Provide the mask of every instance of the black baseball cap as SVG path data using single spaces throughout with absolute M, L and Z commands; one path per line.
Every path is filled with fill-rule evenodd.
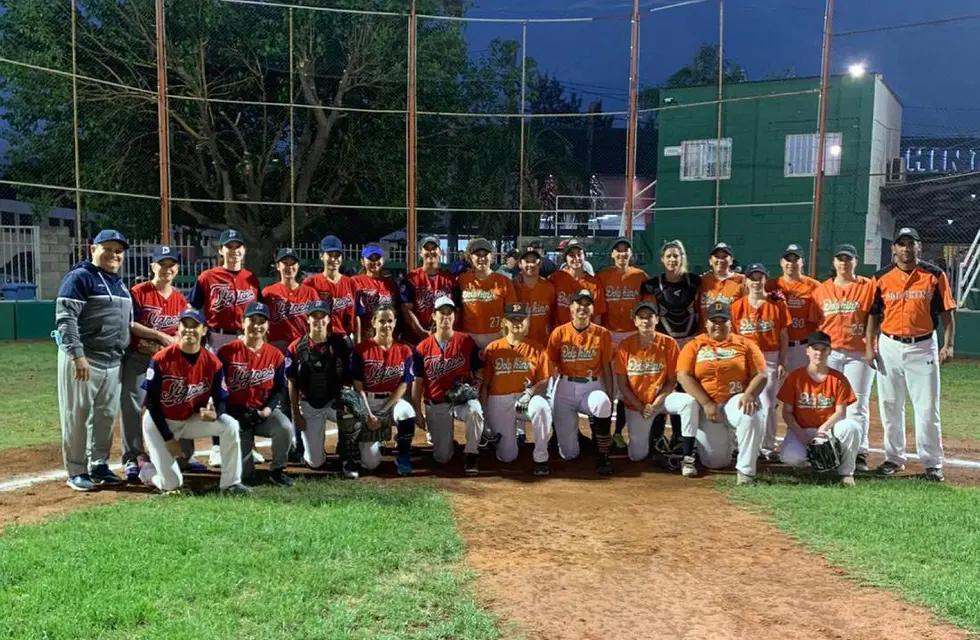
M 722 318 L 726 320 L 731 320 L 730 304 L 719 301 L 710 303 L 707 309 L 705 317 L 708 319 L 718 318 Z
M 661 315 L 660 306 L 656 302 L 649 300 L 639 302 L 632 308 L 632 316 L 636 316 L 642 309 L 649 309 L 656 315 Z
M 494 251 L 493 245 L 485 238 L 474 238 L 469 241 L 466 248 L 466 252 L 471 254 L 481 250 L 491 253 Z
M 519 319 L 530 317 L 530 310 L 527 304 L 521 303 L 514 303 L 507 306 L 504 313 L 504 317 L 510 319 L 514 318 Z
M 612 245 L 613 249 L 620 244 L 624 244 L 625 243 L 628 247 L 632 248 L 632 242 L 628 237 L 622 236 L 617 238 L 616 238 Z
M 307 307 L 307 314 L 311 315 L 315 313 L 322 313 L 325 315 L 329 315 L 332 310 L 332 301 L 320 299 L 310 303 Z
M 827 333 L 821 331 L 817 331 L 810 334 L 807 339 L 807 345 L 812 346 L 823 345 L 829 347 L 833 344 L 831 338 Z
M 422 239 L 420 246 L 423 248 L 430 244 L 434 244 L 438 248 L 440 245 L 439 239 L 434 236 L 427 236 Z
M 753 273 L 758 272 L 763 274 L 764 276 L 769 277 L 769 272 L 765 265 L 761 263 L 752 263 L 744 270 L 744 274 L 747 276 Z
M 857 259 L 857 251 L 854 245 L 848 244 L 842 244 L 837 247 L 835 251 L 834 256 L 846 255 L 854 259 Z
M 714 245 L 708 255 L 712 255 L 718 251 L 723 251 L 730 256 L 734 255 L 731 246 L 724 242 L 719 242 Z
M 787 246 L 782 255 L 783 259 L 788 255 L 795 255 L 799 257 L 803 257 L 803 253 L 801 248 L 797 243 L 792 243 Z
M 165 260 L 171 260 L 179 264 L 181 261 L 181 256 L 179 252 L 172 247 L 167 245 L 162 245 L 154 248 L 152 255 L 152 263 L 159 263 Z
M 237 243 L 245 246 L 245 241 L 240 232 L 233 229 L 227 229 L 220 234 L 219 241 L 219 246 L 225 246 L 231 243 Z
M 535 255 L 540 259 L 542 256 L 540 249 L 540 243 L 536 244 L 538 245 L 532 244 L 524 248 L 522 252 L 520 253 L 520 257 L 523 258 L 531 254 Z
M 268 307 L 264 304 L 260 302 L 253 302 L 248 305 L 244 313 L 244 317 L 262 316 L 268 319 L 270 315 Z
M 276 254 L 275 261 L 278 262 L 287 258 L 292 258 L 298 262 L 299 260 L 295 249 L 289 248 L 280 248 Z
M 897 232 L 893 243 L 896 243 L 904 237 L 910 237 L 916 241 L 920 241 L 920 237 L 918 233 L 914 228 L 908 227 L 902 227 Z
M 116 241 L 123 245 L 124 250 L 129 248 L 129 242 L 121 232 L 113 229 L 105 229 L 98 232 L 94 239 L 92 244 L 100 244 L 111 241 Z
M 562 250 L 562 255 L 567 255 L 571 250 L 576 249 L 584 249 L 584 245 L 577 239 L 573 238 L 568 240 Z
M 588 299 L 590 303 L 594 303 L 594 297 L 591 291 L 585 288 L 579 290 L 574 294 L 572 296 L 570 300 L 573 302 L 576 302 L 583 299 Z

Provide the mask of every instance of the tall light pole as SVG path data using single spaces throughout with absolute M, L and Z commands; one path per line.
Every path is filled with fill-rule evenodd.
M 827 114 L 834 4 L 834 0 L 826 0 L 824 23 L 818 117 L 818 132 L 816 166 L 814 181 L 813 206 L 811 224 L 809 262 L 811 275 L 816 276 L 818 267 L 818 253 L 820 237 L 820 220 L 824 180 Z

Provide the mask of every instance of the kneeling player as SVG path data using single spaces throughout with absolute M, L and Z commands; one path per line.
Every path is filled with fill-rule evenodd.
M 221 364 L 217 357 L 201 346 L 207 330 L 203 314 L 189 308 L 179 315 L 178 342 L 157 352 L 150 361 L 144 384 L 146 396 L 142 431 L 151 462 L 142 466 L 140 479 L 166 492 L 178 490 L 184 481 L 177 461 L 182 455 L 180 440 L 212 436 L 218 437 L 221 455 L 225 463 L 221 468 L 220 489 L 225 494 L 247 494 L 252 490 L 241 484 L 241 451 L 238 422 L 224 411 L 227 395 Z
M 757 462 L 765 427 L 765 415 L 760 409 L 759 395 L 766 385 L 766 362 L 758 346 L 746 338 L 732 333 L 730 308 L 726 302 L 714 302 L 708 305 L 706 313 L 706 332 L 687 343 L 679 355 L 677 369 L 678 380 L 686 392 L 695 398 L 700 406 L 695 425 L 681 436 L 696 436 L 698 455 L 703 466 L 714 469 L 727 467 L 731 460 L 733 446 L 730 430 L 735 430 L 738 447 L 737 467 L 737 484 L 748 484 L 754 481 Z
M 548 462 L 548 441 L 551 432 L 552 410 L 546 396 L 551 378 L 551 369 L 547 355 L 543 347 L 526 339 L 530 326 L 530 308 L 525 303 L 508 304 L 504 312 L 505 337 L 493 341 L 484 350 L 484 374 L 482 392 L 483 404 L 487 407 L 489 428 L 501 437 L 496 447 L 496 458 L 502 462 L 513 462 L 519 455 L 517 433 L 527 420 L 531 421 L 535 444 L 533 458 L 535 475 L 544 476 L 550 473 Z
M 841 463 L 837 470 L 844 485 L 850 486 L 854 484 L 853 476 L 863 428 L 856 420 L 845 418 L 847 406 L 855 402 L 856 397 L 849 383 L 842 373 L 829 368 L 828 361 L 831 350 L 831 339 L 828 334 L 818 331 L 808 336 L 806 352 L 809 364 L 790 373 L 778 393 L 778 399 L 783 402 L 783 419 L 789 427 L 781 448 L 781 458 L 783 463 L 794 466 L 807 464 L 807 444 L 816 437 L 831 434 L 839 440 L 841 445 Z
M 695 440 L 692 427 L 697 409 L 695 399 L 688 394 L 676 392 L 676 371 L 679 349 L 674 338 L 654 331 L 658 321 L 656 302 L 644 301 L 635 306 L 632 314 L 637 333 L 625 338 L 619 346 L 614 363 L 614 370 L 626 407 L 625 417 L 629 432 L 628 454 L 631 460 L 640 461 L 648 457 L 650 446 L 650 432 L 654 417 L 663 413 L 680 416 L 680 431 L 689 435 L 684 437 L 684 462 L 681 473 L 685 476 L 696 475 L 693 454 Z

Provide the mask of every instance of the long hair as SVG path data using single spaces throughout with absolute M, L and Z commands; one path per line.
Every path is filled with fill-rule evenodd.
M 666 242 L 661 248 L 660 255 L 662 261 L 668 249 L 674 248 L 678 249 L 681 255 L 681 275 L 686 275 L 688 272 L 688 257 L 686 249 L 682 241 L 677 239 Z

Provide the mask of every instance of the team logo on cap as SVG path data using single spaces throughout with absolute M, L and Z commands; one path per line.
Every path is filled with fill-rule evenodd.
M 901 234 L 908 234 L 912 233 L 912 229 L 907 227 L 903 227 L 899 232 Z

